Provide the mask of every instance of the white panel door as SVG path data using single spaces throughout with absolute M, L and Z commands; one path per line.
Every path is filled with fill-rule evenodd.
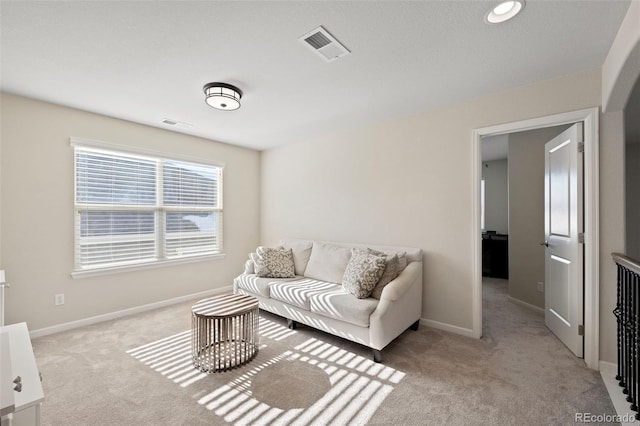
M 583 296 L 584 291 L 583 280 L 583 244 L 578 240 L 583 230 L 583 163 L 582 155 L 579 151 L 579 145 L 583 140 L 583 132 L 582 123 L 576 123 L 545 145 L 545 278 L 545 324 L 576 356 L 583 357 L 584 340 L 582 331 L 584 303 Z

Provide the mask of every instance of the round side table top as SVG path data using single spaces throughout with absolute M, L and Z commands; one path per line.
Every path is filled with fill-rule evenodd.
M 192 306 L 192 310 L 193 314 L 199 317 L 216 318 L 223 318 L 231 316 L 239 315 L 257 308 L 259 303 L 255 297 L 246 295 L 236 294 L 225 294 L 201 300 Z

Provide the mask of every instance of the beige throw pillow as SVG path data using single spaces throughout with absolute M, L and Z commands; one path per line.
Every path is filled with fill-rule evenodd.
M 281 247 L 274 248 L 258 247 L 256 256 L 251 256 L 255 264 L 255 272 L 258 277 L 279 278 L 291 278 L 295 277 L 295 268 L 292 251 L 291 249 L 285 249 Z
M 342 284 L 344 289 L 354 295 L 356 298 L 361 299 L 369 297 L 383 273 L 386 266 L 386 262 L 385 258 L 371 254 L 366 251 L 356 249 L 352 249 L 351 258 L 348 263 L 343 277 Z

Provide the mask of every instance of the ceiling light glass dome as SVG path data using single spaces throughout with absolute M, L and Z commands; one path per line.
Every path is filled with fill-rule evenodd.
M 206 96 L 205 100 L 208 105 L 214 108 L 222 110 L 237 110 L 240 106 L 240 100 L 242 96 L 241 90 L 234 86 L 226 83 L 215 82 L 206 84 L 203 89 Z

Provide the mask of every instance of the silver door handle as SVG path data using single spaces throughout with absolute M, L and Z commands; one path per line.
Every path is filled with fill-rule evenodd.
M 549 247 L 549 245 L 548 240 L 543 241 L 545 242 L 540 243 L 540 245 L 544 245 L 545 247 Z

